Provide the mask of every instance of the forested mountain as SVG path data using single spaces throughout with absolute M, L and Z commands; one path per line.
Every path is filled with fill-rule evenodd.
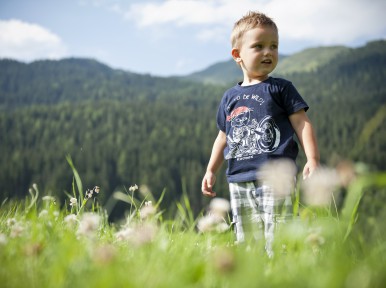
M 66 154 L 71 156 L 86 189 L 97 185 L 101 187 L 100 202 L 106 202 L 114 190 L 136 184 L 148 186 L 157 198 L 166 187 L 165 208 L 180 197 L 183 191 L 187 193 L 196 212 L 203 207 L 204 200 L 200 192 L 200 183 L 209 157 L 212 144 L 217 134 L 215 120 L 216 110 L 226 86 L 202 84 L 185 78 L 162 78 L 116 70 L 90 59 L 66 59 L 59 61 L 39 61 L 27 64 L 11 60 L 0 60 L 0 200 L 10 197 L 26 195 L 32 183 L 37 183 L 41 193 L 57 195 L 62 201 L 66 197 L 63 191 L 72 191 L 72 172 L 66 160 Z M 356 49 L 348 49 L 306 71 L 295 69 L 284 76 L 293 82 L 311 107 L 308 113 L 316 128 L 323 162 L 329 164 L 339 159 L 347 158 L 368 163 L 374 169 L 386 170 L 386 129 L 384 124 L 386 117 L 386 41 L 376 41 Z M 222 172 L 215 187 L 221 196 L 227 197 L 227 186 Z
M 286 75 L 294 73 L 311 72 L 333 61 L 333 59 L 350 52 L 350 48 L 342 46 L 334 46 L 332 47 L 323 47 L 309 48 L 289 56 L 283 55 L 279 55 L 279 62 L 272 75 Z M 188 75 L 187 78 L 193 80 L 198 81 L 203 83 L 224 84 L 242 80 L 242 72 L 233 59 L 215 64 L 203 70 Z
M 165 187 L 167 191 L 164 202 L 169 203 L 181 195 L 181 191 L 192 191 L 192 203 L 198 208 L 202 200 L 199 183 L 211 148 L 210 144 L 216 136 L 216 127 L 214 120 L 217 104 L 224 88 L 204 85 L 171 78 L 163 78 L 141 75 L 114 70 L 93 60 L 83 59 L 67 59 L 59 61 L 39 61 L 28 65 L 10 60 L 0 61 L 0 135 L 1 158 L 0 163 L 0 198 L 26 195 L 31 184 L 36 183 L 48 193 L 64 196 L 63 190 L 71 191 L 72 173 L 65 156 L 70 154 L 85 186 L 99 185 L 103 191 L 101 201 L 105 201 L 114 190 L 136 184 L 147 184 L 155 196 L 159 196 Z

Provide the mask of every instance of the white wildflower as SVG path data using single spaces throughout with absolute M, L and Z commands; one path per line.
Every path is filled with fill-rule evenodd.
M 224 217 L 226 214 L 230 209 L 230 204 L 228 200 L 221 198 L 215 198 L 211 200 L 209 208 L 210 208 L 210 212 L 217 216 L 222 217 Z
M 148 244 L 154 241 L 157 231 L 157 226 L 149 223 L 145 225 L 136 227 L 134 231 L 133 237 L 130 240 L 132 244 L 139 246 L 143 245 Z
M 64 218 L 64 222 L 67 226 L 71 226 L 72 227 L 76 225 L 78 221 L 77 216 L 74 214 L 70 214 L 68 215 Z
M 355 179 L 357 175 L 356 176 L 355 168 L 353 163 L 348 161 L 342 161 L 336 166 L 336 170 L 339 177 L 340 183 L 343 187 L 348 187 Z
M 85 197 L 88 198 L 92 198 L 93 192 L 93 190 L 88 190 L 90 189 L 86 190 Z
M 94 186 L 94 188 L 92 189 L 87 189 L 85 193 L 85 197 L 89 199 L 92 198 L 92 197 L 94 193 L 98 194 L 100 191 L 100 187 L 98 186 Z
M 216 232 L 220 233 L 227 232 L 225 231 L 229 230 L 229 226 L 225 221 L 223 222 L 218 223 L 215 227 Z
M 197 226 L 198 230 L 203 233 L 212 231 L 214 226 L 214 218 L 209 215 L 208 215 L 199 219 Z
M 127 241 L 133 236 L 134 230 L 131 228 L 127 227 L 119 231 L 114 234 L 115 238 L 120 241 Z
M 10 236 L 11 238 L 15 238 L 19 237 L 23 234 L 24 230 L 24 227 L 19 223 L 17 223 L 13 225 L 11 229 Z
M 154 215 L 155 215 L 156 211 L 156 209 L 151 203 L 151 201 L 149 201 L 144 204 L 146 205 L 142 207 L 139 213 L 140 213 L 140 217 L 141 219 L 145 219 L 149 218 Z
M 297 171 L 295 163 L 291 160 L 287 159 L 278 159 L 280 160 L 269 161 L 264 164 L 260 170 L 258 175 L 262 180 L 263 184 L 268 186 L 268 187 L 272 188 L 274 195 L 276 199 L 281 199 L 285 197 L 290 194 L 293 190 L 296 172 Z
M 8 241 L 8 240 L 5 234 L 1 233 L 0 234 L 0 245 L 6 245 Z
M 206 232 L 210 232 L 216 230 L 216 227 L 223 219 L 217 215 L 213 214 L 209 214 L 199 219 L 197 226 L 197 227 L 199 230 L 199 231 L 204 233 Z
M 70 199 L 70 206 L 74 207 L 75 206 L 77 205 L 77 199 L 73 197 L 71 198 Z
M 138 188 L 138 187 L 136 183 L 135 185 L 130 187 L 129 190 L 130 192 L 134 192 L 139 189 Z
M 8 218 L 6 222 L 7 226 L 10 227 L 11 227 L 17 223 L 17 220 L 14 218 Z
M 38 218 L 44 218 L 48 216 L 48 211 L 44 209 L 45 210 L 43 210 L 39 213 Z
M 94 213 L 85 213 L 80 221 L 78 229 L 78 235 L 92 237 L 95 233 L 99 227 L 100 221 L 100 216 Z
M 115 234 L 115 238 L 120 241 L 127 241 L 134 245 L 139 246 L 150 243 L 153 241 L 156 235 L 157 231 L 157 226 L 149 223 L 145 225 L 140 225 L 133 228 L 129 227 L 127 227 L 123 229 L 116 233 Z
M 332 198 L 332 194 L 338 186 L 339 182 L 339 177 L 334 169 L 324 168 L 319 168 L 308 178 L 303 181 L 302 186 L 302 190 L 304 198 L 305 203 L 309 205 L 320 206 L 324 206 L 329 204 Z

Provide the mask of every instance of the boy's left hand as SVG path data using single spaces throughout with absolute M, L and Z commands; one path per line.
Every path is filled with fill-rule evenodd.
M 315 160 L 309 160 L 305 165 L 303 171 L 303 179 L 306 179 L 310 177 L 314 171 L 318 168 L 319 164 L 319 162 Z

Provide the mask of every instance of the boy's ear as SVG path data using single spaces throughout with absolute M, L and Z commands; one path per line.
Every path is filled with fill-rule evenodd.
M 240 52 L 239 54 L 239 49 L 234 48 L 231 50 L 231 54 L 234 60 L 235 60 L 239 65 L 241 61 Z

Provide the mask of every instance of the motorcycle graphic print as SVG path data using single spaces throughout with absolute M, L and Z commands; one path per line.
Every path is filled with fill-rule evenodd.
M 227 117 L 227 121 L 231 121 L 231 131 L 227 137 L 227 140 L 229 151 L 225 157 L 226 160 L 236 158 L 239 160 L 249 159 L 258 154 L 274 152 L 280 144 L 280 130 L 271 116 L 266 116 L 258 122 L 256 119 L 250 119 L 252 109 L 245 106 L 241 106 L 233 110 L 231 114 Z

